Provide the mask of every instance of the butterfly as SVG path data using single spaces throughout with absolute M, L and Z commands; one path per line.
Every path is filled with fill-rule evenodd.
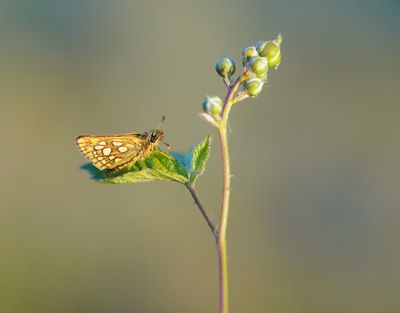
M 170 146 L 164 141 L 164 132 L 158 129 L 165 119 L 164 115 L 157 128 L 143 133 L 134 133 L 94 136 L 96 135 L 84 135 L 76 137 L 76 142 L 83 155 L 92 162 L 94 166 L 101 170 L 106 170 L 106 175 L 110 176 L 130 168 L 140 159 L 144 159 L 152 153 L 160 153 L 170 158 L 172 158 L 161 150 L 154 150 L 157 145 L 164 143 L 169 150 Z

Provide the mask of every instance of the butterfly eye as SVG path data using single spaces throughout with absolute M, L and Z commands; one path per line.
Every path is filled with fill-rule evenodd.
M 158 135 L 156 133 L 152 133 L 150 137 L 151 144 L 152 143 L 154 143 L 158 141 Z

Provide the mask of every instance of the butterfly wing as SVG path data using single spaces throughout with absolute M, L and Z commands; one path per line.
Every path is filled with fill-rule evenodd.
M 138 159 L 140 158 L 147 145 L 146 137 L 141 134 L 120 134 L 122 135 L 100 136 L 96 136 L 86 135 L 77 137 L 76 142 L 83 155 L 93 163 L 99 170 L 112 169 L 116 168 L 128 162 L 132 164 Z

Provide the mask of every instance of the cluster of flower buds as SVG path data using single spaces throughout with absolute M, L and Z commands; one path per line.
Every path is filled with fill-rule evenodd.
M 256 97 L 261 93 L 263 85 L 267 82 L 267 76 L 269 68 L 277 69 L 281 61 L 281 54 L 280 47 L 282 40 L 282 36 L 279 34 L 275 40 L 270 41 L 260 40 L 256 45 L 245 48 L 242 53 L 243 59 L 243 67 L 248 69 L 249 73 L 249 78 L 245 80 L 243 87 L 244 89 L 250 97 Z
M 243 69 L 242 74 L 241 89 L 240 93 L 247 95 L 245 96 L 255 97 L 260 94 L 264 85 L 267 81 L 267 75 L 270 68 L 276 69 L 279 65 L 281 61 L 281 55 L 280 46 L 282 42 L 282 37 L 280 33 L 275 40 L 269 41 L 261 40 L 254 46 L 250 46 L 244 49 L 242 53 L 243 61 L 242 60 Z M 232 59 L 223 55 L 217 61 L 215 67 L 216 72 L 222 77 L 229 88 L 232 82 L 231 79 L 236 70 L 236 64 Z M 207 119 L 210 118 L 216 121 L 219 119 L 223 108 L 223 102 L 219 97 L 213 96 L 206 96 L 203 100 L 202 104 L 205 115 L 208 115 Z

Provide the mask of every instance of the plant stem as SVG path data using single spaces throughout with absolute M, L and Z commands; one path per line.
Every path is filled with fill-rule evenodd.
M 227 96 L 226 96 L 221 116 L 221 120 L 218 125 L 218 131 L 221 149 L 221 153 L 223 162 L 223 194 L 220 215 L 220 223 L 218 228 L 217 245 L 219 272 L 219 292 L 220 296 L 219 309 L 219 313 L 228 313 L 229 309 L 228 284 L 228 275 L 227 252 L 226 236 L 229 210 L 230 188 L 231 183 L 230 164 L 229 150 L 227 134 L 227 128 L 230 110 L 233 104 L 234 97 L 240 85 L 248 73 L 245 71 L 238 78 L 233 85 L 228 88 Z
M 200 201 L 194 189 L 192 184 L 188 183 L 185 183 L 185 185 L 191 194 L 193 198 L 195 203 L 199 209 L 201 213 L 205 219 L 208 225 L 212 232 L 214 237 L 217 239 L 218 237 L 218 230 L 216 226 L 214 224 L 212 220 L 206 211 L 204 207 Z
M 223 161 L 224 176 L 223 181 L 223 195 L 221 207 L 220 224 L 219 223 L 217 242 L 218 259 L 219 269 L 219 284 L 220 300 L 219 313 L 228 313 L 229 304 L 228 299 L 228 272 L 227 255 L 226 236 L 228 217 L 229 209 L 230 187 L 230 168 L 229 149 L 227 139 L 227 133 L 226 126 L 218 130 L 221 146 L 221 150 Z

